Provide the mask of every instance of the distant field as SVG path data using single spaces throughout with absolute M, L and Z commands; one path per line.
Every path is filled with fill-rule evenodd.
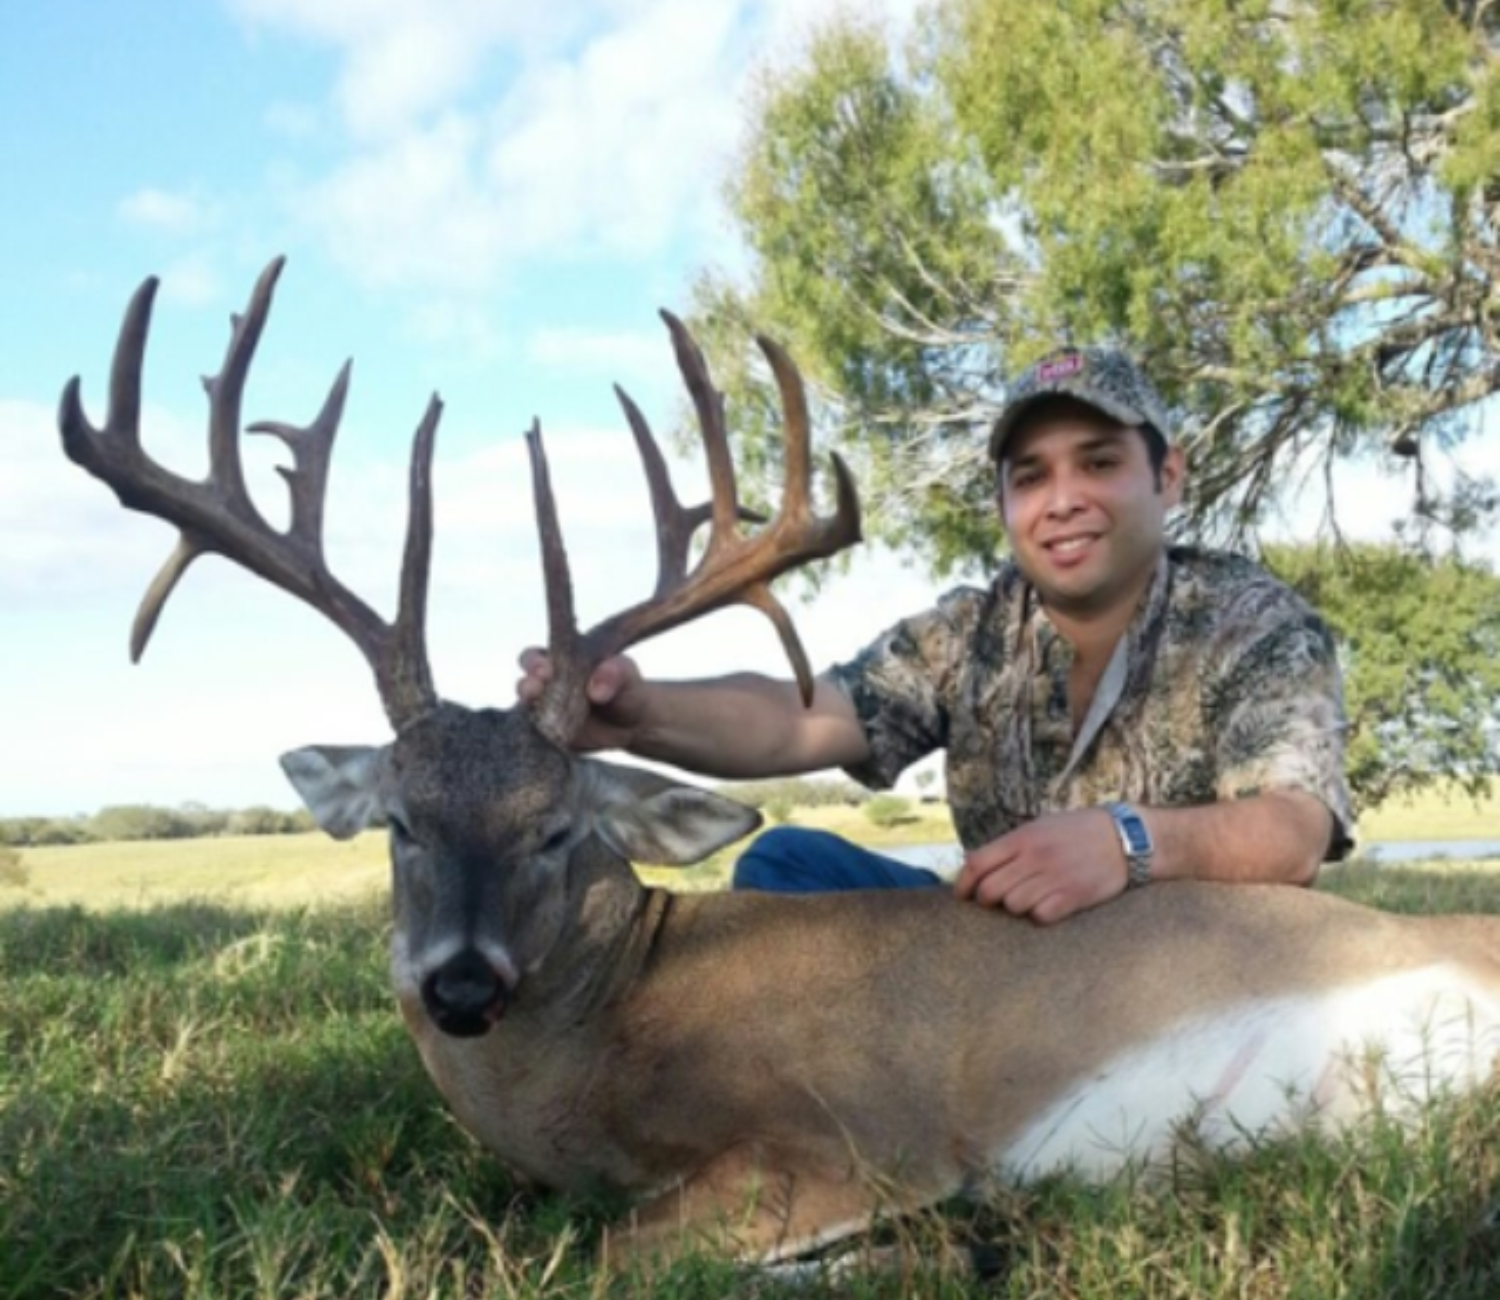
M 301 835 L 111 843 L 23 850 L 26 883 L 7 886 L 0 880 L 0 906 L 78 904 L 93 908 L 144 907 L 191 898 L 255 907 L 296 907 L 354 902 L 383 892 L 388 872 L 384 835 L 372 832 L 342 844 L 320 833 Z M 1492 798 L 1479 805 L 1467 799 L 1429 795 L 1409 803 L 1399 803 L 1361 819 L 1362 844 L 1396 840 L 1500 839 L 1500 800 Z M 795 809 L 787 823 L 833 831 L 871 847 L 947 842 L 953 836 L 945 805 L 911 802 L 910 817 L 889 828 L 877 828 L 856 806 Z M 650 882 L 685 889 L 719 888 L 740 845 L 688 871 L 649 870 L 643 873 Z
M 1363 843 L 1457 839 L 1500 839 L 1500 798 L 1492 791 L 1484 800 L 1476 801 L 1449 786 L 1408 800 L 1392 800 L 1377 810 L 1363 814 L 1360 819 L 1360 838 Z
M 214 838 L 166 841 L 120 842 L 23 850 L 22 865 L 27 878 L 23 886 L 0 887 L 0 906 L 77 904 L 100 910 L 153 906 L 193 898 L 247 907 L 288 907 L 355 902 L 385 889 L 388 869 L 384 834 L 371 833 L 343 843 L 319 833 L 300 835 Z

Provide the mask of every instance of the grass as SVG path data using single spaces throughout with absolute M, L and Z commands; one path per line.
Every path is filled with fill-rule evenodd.
M 198 841 L 109 853 L 106 846 L 26 853 L 30 882 L 0 909 L 0 1296 L 3 1300 L 444 1297 L 720 1296 L 745 1283 L 717 1264 L 690 1262 L 658 1286 L 606 1281 L 589 1263 L 606 1208 L 525 1192 L 449 1119 L 403 1031 L 387 986 L 383 849 L 375 838 L 344 845 L 297 839 Z M 1055 1297 L 1078 1300 L 1130 1297 L 1433 1297 L 1492 1300 L 1500 1291 L 1500 1085 L 1467 1100 L 1432 1108 L 1412 1133 L 1378 1122 L 1344 1140 L 1264 1142 L 1236 1161 L 1190 1150 L 1161 1189 L 1121 1182 L 1096 1190 L 1055 1178 L 888 1230 L 914 1247 L 920 1275 L 832 1282 L 813 1294 Z M 1500 911 L 1500 871 L 1400 869 L 1355 864 L 1325 872 L 1324 886 L 1396 911 Z M 982 1241 L 996 1276 L 977 1283 L 946 1270 L 943 1244 Z

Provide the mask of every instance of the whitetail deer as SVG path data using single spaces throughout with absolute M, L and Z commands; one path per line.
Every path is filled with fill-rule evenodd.
M 129 306 L 114 359 L 105 429 L 91 428 L 70 382 L 59 414 L 66 454 L 114 489 L 123 504 L 175 523 L 182 539 L 142 603 L 131 646 L 138 657 L 170 591 L 194 556 L 215 550 L 315 606 L 351 636 L 371 663 L 396 738 L 385 747 L 299 749 L 282 762 L 321 825 L 336 837 L 388 826 L 394 875 L 393 975 L 403 1014 L 431 1077 L 465 1126 L 520 1175 L 556 1189 L 616 1188 L 639 1194 L 639 1207 L 608 1237 L 612 1250 L 635 1256 L 709 1245 L 761 1261 L 784 1259 L 857 1231 L 879 1210 L 920 1206 L 989 1177 L 1069 1166 L 1098 1175 L 1163 1153 L 1184 1116 L 1216 1140 L 1318 1117 L 1339 1122 L 1369 1102 L 1372 1048 L 1387 1087 L 1417 1098 L 1483 1081 L 1500 1053 L 1500 918 L 1399 918 L 1289 887 L 1153 885 L 1049 930 L 980 909 L 937 889 L 798 898 L 748 894 L 676 895 L 641 886 L 629 862 L 686 864 L 751 830 L 757 815 L 716 795 L 569 753 L 591 666 L 602 657 L 731 600 L 749 601 L 774 618 L 807 692 L 812 681 L 792 627 L 767 587 L 780 571 L 851 545 L 859 535 L 855 491 L 836 461 L 837 512 L 824 520 L 809 510 L 808 419 L 799 375 L 776 345 L 761 341 L 785 401 L 787 486 L 779 516 L 745 540 L 719 397 L 685 329 L 666 317 L 702 429 L 713 486 L 712 507 L 681 508 L 641 413 L 619 394 L 646 464 L 658 521 L 659 575 L 655 596 L 579 636 L 539 431 L 529 437 L 549 596 L 554 681 L 536 707 L 473 711 L 437 698 L 426 663 L 423 623 L 431 527 L 429 472 L 439 406 L 434 398 L 415 438 L 399 614 L 389 626 L 327 570 L 320 526 L 330 449 L 347 388 L 347 366 L 311 425 L 255 424 L 290 444 L 291 526 L 282 534 L 265 524 L 244 489 L 237 442 L 244 384 L 281 264 L 264 272 L 209 389 L 212 472 L 193 484 L 152 463 L 139 446 L 140 375 L 154 287 L 148 280 Z M 713 526 L 705 554 L 688 572 L 689 536 L 705 520 Z

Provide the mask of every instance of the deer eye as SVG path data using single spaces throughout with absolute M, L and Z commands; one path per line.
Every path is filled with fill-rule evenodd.
M 540 852 L 545 855 L 560 852 L 566 847 L 569 837 L 569 828 L 564 826 L 547 835 L 540 847 Z

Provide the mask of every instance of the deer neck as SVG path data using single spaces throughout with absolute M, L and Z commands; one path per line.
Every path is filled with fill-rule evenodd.
M 635 981 L 648 958 L 657 933 L 670 907 L 671 894 L 643 886 L 628 863 L 599 841 L 592 838 L 579 846 L 569 867 L 567 922 L 548 959 L 528 979 L 525 1000 L 556 1025 L 574 1025 L 615 998 Z

